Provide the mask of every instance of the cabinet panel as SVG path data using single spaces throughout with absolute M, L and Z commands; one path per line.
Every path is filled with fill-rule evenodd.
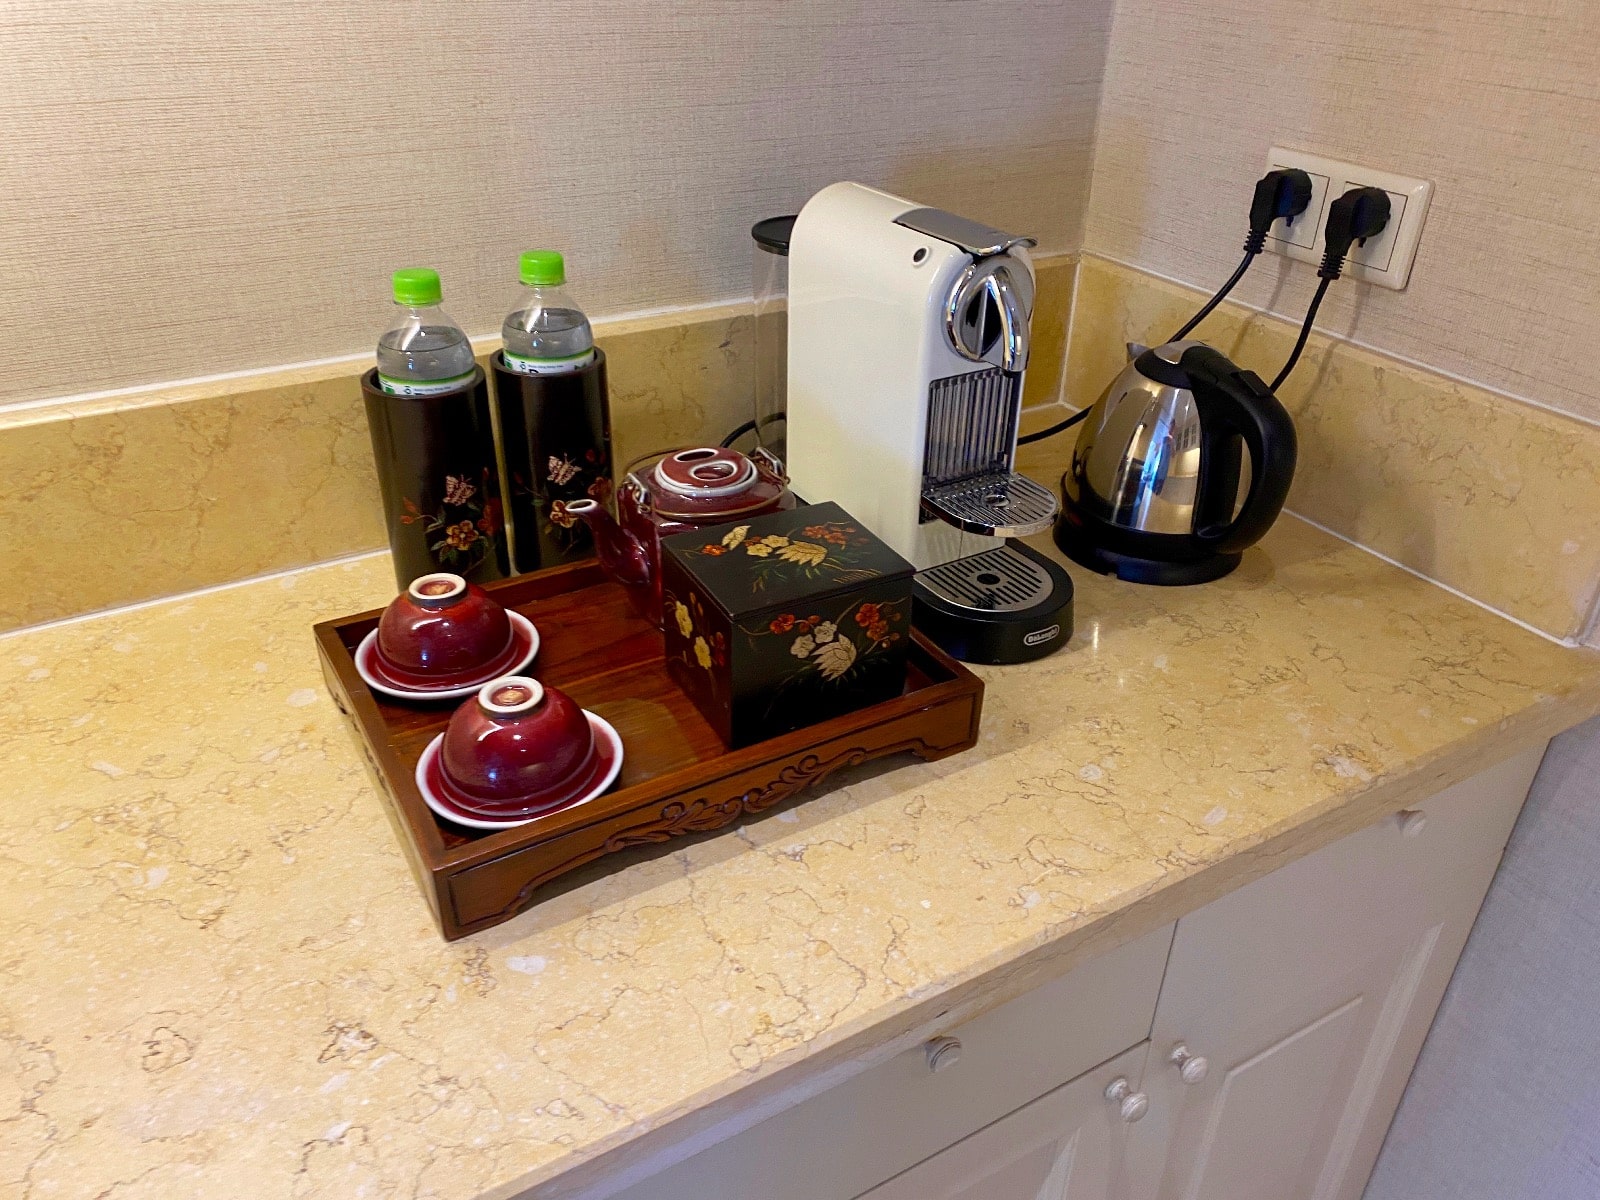
M 1134 1135 L 1135 1174 L 1145 1183 L 1135 1194 L 1165 1200 L 1353 1200 L 1360 1195 L 1387 1126 L 1471 925 L 1494 865 L 1490 859 L 1438 897 L 1441 907 L 1456 907 L 1406 941 L 1385 935 L 1362 922 L 1283 954 L 1277 962 L 1248 963 L 1248 952 L 1212 969 L 1257 971 L 1254 980 L 1241 973 L 1237 1009 L 1203 1011 L 1183 1004 L 1182 979 L 1194 963 L 1176 960 L 1168 978 L 1174 1003 L 1158 1016 L 1146 1084 L 1152 1115 Z M 1206 1079 L 1186 1085 L 1165 1056 L 1179 1042 L 1210 1061 Z M 1372 934 L 1366 948 L 1353 954 L 1340 937 L 1358 940 Z
M 1130 1126 L 1123 1121 L 1116 1106 L 1104 1093 L 1109 1082 L 1121 1076 L 1137 1087 L 1148 1043 L 1143 1044 L 1010 1114 L 865 1194 L 860 1200 L 1119 1200 L 1124 1193 L 1122 1178 L 1122 1146 Z
M 1460 863 L 1473 862 L 1502 852 L 1546 749 L 1542 743 L 1438 793 L 1400 814 L 1391 815 L 1329 847 L 1326 853 L 1342 848 L 1345 864 L 1357 871 L 1352 880 L 1374 875 L 1408 879 L 1417 887 L 1450 875 Z
M 1427 814 L 1429 840 L 1406 835 L 1392 819 L 1300 860 L 1180 920 L 1152 1032 L 1151 1060 L 1144 1079 L 1151 1113 L 1129 1140 L 1135 1196 L 1166 1200 L 1357 1200 L 1490 880 L 1538 759 L 1535 753 L 1504 764 L 1418 807 Z M 1179 1045 L 1209 1061 L 1204 1076 L 1185 1083 L 1168 1055 Z
M 688 1158 L 615 1195 L 620 1200 L 847 1200 L 1147 1038 L 1172 936 L 1171 924 L 1080 966 L 1067 975 L 941 1034 L 958 1039 L 959 1050 L 933 1070 L 923 1044 L 912 1048 Z
M 1348 1063 L 1363 1039 L 1363 997 L 1357 996 L 1225 1072 L 1209 1114 L 1208 1126 L 1197 1139 L 1194 1179 L 1227 1178 L 1226 1163 L 1250 1163 L 1250 1173 L 1243 1195 L 1282 1198 L 1308 1194 L 1303 1176 L 1308 1155 L 1316 1145 L 1318 1129 L 1325 1125 L 1340 1079 L 1337 1064 Z M 1187 1096 L 1163 1086 L 1158 1094 L 1181 1107 Z M 1202 1190 L 1179 1194 L 1211 1194 L 1218 1189 Z

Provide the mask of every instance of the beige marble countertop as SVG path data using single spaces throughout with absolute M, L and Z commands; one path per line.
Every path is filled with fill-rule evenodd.
M 1078 572 L 1078 635 L 1064 652 L 1029 667 L 990 670 L 981 745 L 940 763 L 860 770 L 831 791 L 573 889 L 489 933 L 448 945 L 435 933 L 345 724 L 322 686 L 309 630 L 313 621 L 384 602 L 393 581 L 381 556 L 0 639 L 0 744 L 11 780 L 0 815 L 6 881 L 0 911 L 0 1196 L 40 1197 L 502 1197 L 544 1180 L 551 1196 L 822 1069 L 1001 999 L 1600 710 L 1600 656 L 1560 647 L 1287 517 L 1233 577 L 1200 589 L 1142 589 Z

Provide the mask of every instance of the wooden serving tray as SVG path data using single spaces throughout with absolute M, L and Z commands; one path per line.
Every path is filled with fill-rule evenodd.
M 593 800 L 505 831 L 479 832 L 441 821 L 427 808 L 414 782 L 415 764 L 426 745 L 444 729 L 458 701 L 427 707 L 404 705 L 371 692 L 355 670 L 353 654 L 361 639 L 377 625 L 381 609 L 318 624 L 314 631 L 329 691 L 356 729 L 402 845 L 447 941 L 505 922 L 535 901 L 542 885 L 575 868 L 618 851 L 719 828 L 748 813 L 761 812 L 844 767 L 903 751 L 929 761 L 972 747 L 977 739 L 983 692 L 982 680 L 915 633 L 905 691 L 898 698 L 729 753 L 696 708 L 667 676 L 659 631 L 634 613 L 625 593 L 591 560 L 488 585 L 486 590 L 503 604 L 527 615 L 538 627 L 543 642 L 532 672 L 610 722 L 623 738 L 625 761 L 614 788 Z

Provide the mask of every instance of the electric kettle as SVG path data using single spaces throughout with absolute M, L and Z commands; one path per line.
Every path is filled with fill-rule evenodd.
M 1297 442 L 1292 418 L 1262 380 L 1203 342 L 1185 340 L 1140 350 L 1085 417 L 1069 468 L 1062 480 L 1063 506 L 1055 527 L 1056 544 L 1074 561 L 1099 572 L 1140 583 L 1176 585 L 1206 582 L 1226 575 L 1275 522 L 1287 497 L 1296 464 Z

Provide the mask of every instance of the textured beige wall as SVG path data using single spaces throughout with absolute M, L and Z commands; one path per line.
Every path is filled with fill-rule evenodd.
M 1591 0 L 1502 0 L 1485 6 L 1460 0 L 1323 0 L 1118 0 L 1098 135 L 1087 248 L 1194 284 L 1220 285 L 1241 251 L 1250 182 L 1260 174 L 1269 145 L 1284 144 L 1435 180 L 1436 191 L 1410 287 L 1400 294 L 1350 282 L 1338 285 L 1318 324 L 1334 332 L 1525 398 L 1600 420 L 1600 391 L 1589 363 L 1600 318 L 1600 85 L 1600 5 Z M 1238 297 L 1299 319 L 1314 283 L 1314 268 L 1265 256 Z
M 1037 236 L 1048 251 L 1078 248 L 1112 0 L 974 0 L 786 3 L 782 0 L 431 2 L 216 0 L 12 0 L 0 10 L 0 197 L 0 327 L 8 330 L 0 404 L 358 352 L 369 348 L 386 318 L 388 270 L 420 262 L 442 269 L 448 308 L 472 333 L 495 331 L 514 288 L 514 253 L 533 243 L 565 248 L 582 302 L 599 315 L 748 296 L 750 222 L 797 206 L 818 186 L 850 176 Z

